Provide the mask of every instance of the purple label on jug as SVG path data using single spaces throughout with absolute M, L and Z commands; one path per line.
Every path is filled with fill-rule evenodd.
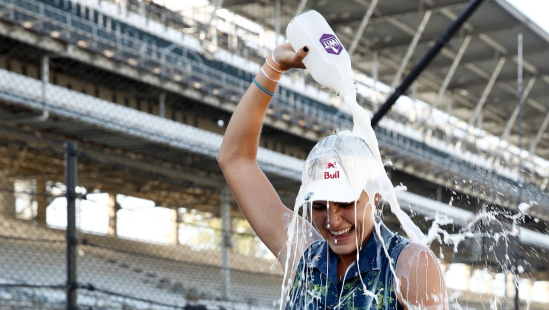
M 342 45 L 336 36 L 332 34 L 323 34 L 319 40 L 322 45 L 328 53 L 332 54 L 339 55 L 343 49 Z

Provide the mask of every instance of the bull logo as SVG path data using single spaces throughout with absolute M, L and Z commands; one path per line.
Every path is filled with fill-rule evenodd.
M 329 162 L 326 169 L 330 169 L 330 168 L 334 169 L 338 167 L 336 167 L 336 162 Z

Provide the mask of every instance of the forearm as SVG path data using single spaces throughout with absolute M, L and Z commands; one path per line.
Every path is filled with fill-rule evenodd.
M 265 113 L 272 98 L 273 97 L 263 90 L 252 81 L 249 87 L 238 104 L 233 114 L 226 131 L 218 156 L 218 160 L 221 165 L 232 160 L 242 158 L 255 160 L 258 148 L 258 142 Z M 255 77 L 255 81 L 268 92 L 274 93 L 278 83 L 272 80 L 279 80 L 282 74 L 271 68 L 268 64 L 264 64 L 263 69 L 264 73 L 260 70 Z M 271 66 L 278 70 L 275 63 L 269 58 Z

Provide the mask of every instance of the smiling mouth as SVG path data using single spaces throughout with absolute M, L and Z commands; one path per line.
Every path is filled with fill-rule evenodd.
M 330 233 L 333 238 L 337 240 L 344 239 L 350 236 L 354 229 L 354 226 L 352 226 L 345 229 L 339 230 L 337 231 L 333 230 L 329 230 Z

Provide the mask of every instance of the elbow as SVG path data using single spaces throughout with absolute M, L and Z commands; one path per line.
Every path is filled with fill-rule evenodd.
M 222 169 L 228 165 L 228 163 L 233 161 L 234 159 L 234 154 L 231 153 L 233 152 L 230 152 L 222 147 L 221 147 L 217 155 L 216 156 L 216 160 L 218 164 Z
M 222 150 L 220 150 L 217 155 L 216 158 L 216 160 L 219 166 L 222 168 L 227 161 L 225 154 Z

